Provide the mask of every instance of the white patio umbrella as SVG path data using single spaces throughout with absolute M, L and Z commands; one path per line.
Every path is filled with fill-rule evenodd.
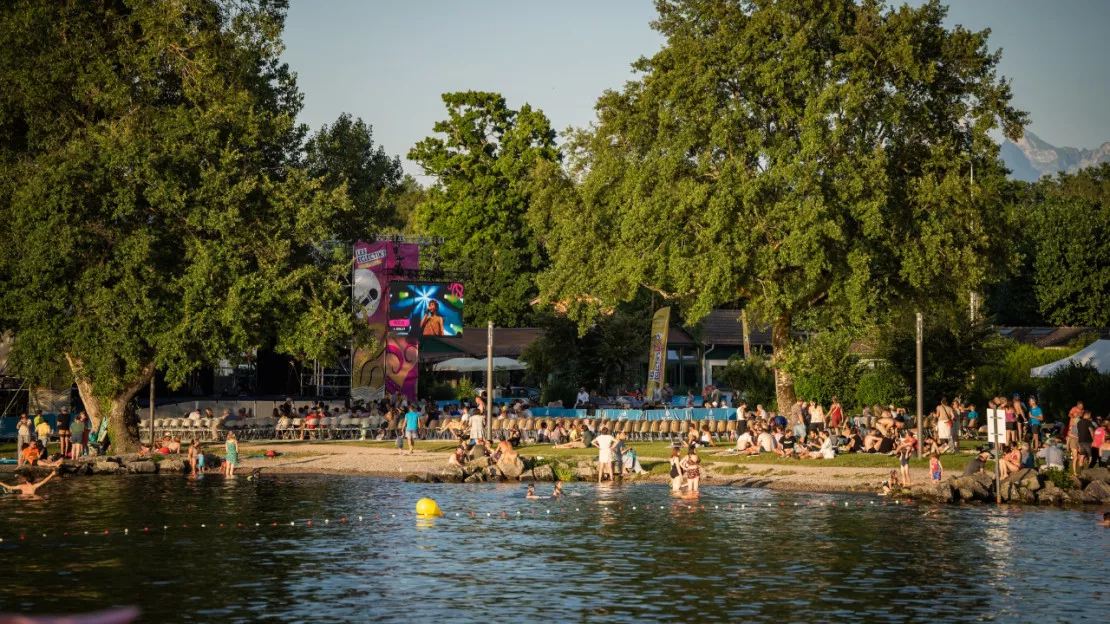
M 486 370 L 485 360 L 480 360 L 473 358 L 462 357 L 449 359 L 435 364 L 432 367 L 434 371 L 449 372 L 480 372 Z
M 493 357 L 493 366 L 494 370 L 506 371 L 523 370 L 527 369 L 527 365 L 515 359 L 506 357 Z M 485 370 L 487 365 L 487 359 L 483 358 L 484 359 L 478 360 L 481 364 L 483 370 Z

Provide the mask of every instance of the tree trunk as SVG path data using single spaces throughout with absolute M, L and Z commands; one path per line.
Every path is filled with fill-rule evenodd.
M 786 352 L 791 340 L 791 326 L 792 318 L 788 315 L 784 315 L 775 319 L 772 325 L 772 364 L 775 374 L 775 381 L 778 412 L 787 415 L 795 400 L 794 382 L 791 374 L 782 365 L 786 356 Z
M 109 436 L 113 453 L 120 454 L 135 452 L 139 449 L 139 440 L 137 435 L 132 433 L 127 425 L 127 405 L 137 392 L 148 384 L 153 376 L 154 370 L 153 362 L 145 364 L 138 378 L 125 386 L 122 392 L 104 396 L 99 395 L 92 383 L 84 374 L 81 360 L 68 354 L 66 356 L 72 371 L 87 414 L 90 418 L 90 428 L 93 422 L 98 424 L 104 418 L 109 418 Z

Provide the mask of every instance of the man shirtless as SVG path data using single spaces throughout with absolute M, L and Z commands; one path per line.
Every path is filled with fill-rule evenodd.
M 21 474 L 22 483 L 15 485 L 0 483 L 0 487 L 3 487 L 7 491 L 18 491 L 23 497 L 33 497 L 38 489 L 53 478 L 57 474 L 57 470 L 54 471 L 44 479 L 36 483 L 32 474 Z

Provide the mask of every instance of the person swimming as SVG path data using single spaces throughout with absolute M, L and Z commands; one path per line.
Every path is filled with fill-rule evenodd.
M 556 482 L 554 488 L 552 495 L 552 498 L 560 498 L 564 496 L 562 489 L 562 482 Z
M 5 483 L 0 483 L 0 487 L 3 487 L 7 491 L 18 491 L 24 497 L 34 497 L 38 489 L 51 480 L 57 473 L 56 469 L 43 480 L 36 483 L 33 474 L 27 473 L 20 474 L 20 478 L 22 479 L 22 483 L 14 485 L 10 485 Z
M 527 487 L 526 499 L 543 499 L 549 497 L 540 496 L 535 494 L 535 488 L 534 484 L 529 484 Z

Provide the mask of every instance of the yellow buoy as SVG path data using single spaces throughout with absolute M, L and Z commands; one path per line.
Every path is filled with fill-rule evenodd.
M 422 517 L 438 517 L 443 515 L 436 502 L 429 498 L 421 498 L 416 504 L 416 515 Z

